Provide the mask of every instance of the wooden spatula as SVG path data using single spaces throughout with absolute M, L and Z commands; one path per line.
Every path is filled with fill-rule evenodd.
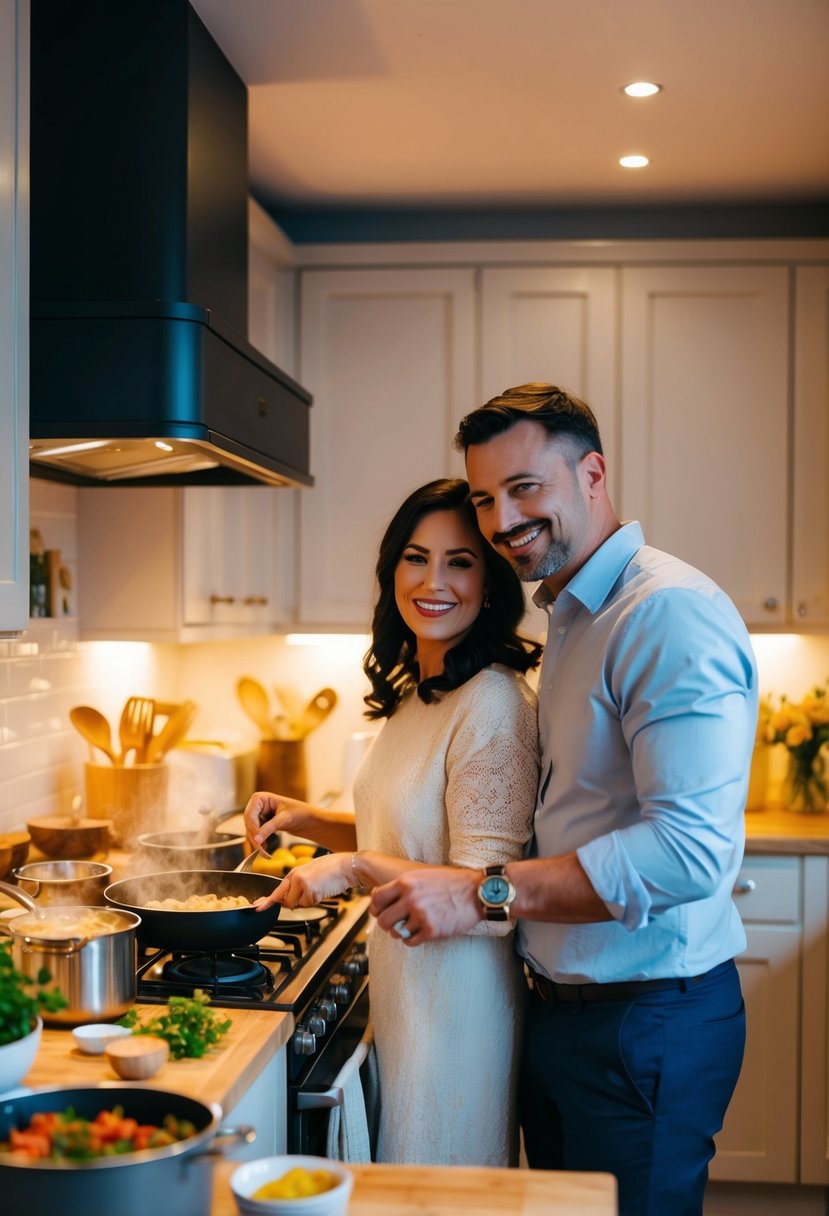
M 123 709 L 119 725 L 119 737 L 121 748 L 121 762 L 125 765 L 129 751 L 135 751 L 135 763 L 145 763 L 147 758 L 147 748 L 153 732 L 155 713 L 155 700 L 138 696 L 130 696 Z

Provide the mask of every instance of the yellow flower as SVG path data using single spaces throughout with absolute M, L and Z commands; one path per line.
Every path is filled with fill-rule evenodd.
M 811 726 L 805 722 L 798 722 L 789 727 L 785 734 L 784 742 L 789 749 L 796 749 L 812 738 L 813 734 Z
M 794 718 L 792 707 L 784 703 L 779 709 L 771 714 L 769 725 L 772 731 L 776 734 L 785 734 L 793 724 Z

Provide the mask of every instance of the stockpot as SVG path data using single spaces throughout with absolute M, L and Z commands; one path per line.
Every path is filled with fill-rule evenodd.
M 93 1120 L 100 1111 L 119 1106 L 141 1124 L 162 1124 L 166 1114 L 192 1121 L 197 1134 L 169 1146 L 85 1161 L 49 1159 L 28 1160 L 19 1155 L 0 1152 L 0 1191 L 4 1212 L 53 1212 L 65 1216 L 87 1216 L 91 1213 L 116 1213 L 120 1216 L 145 1216 L 149 1213 L 174 1213 L 178 1216 L 205 1216 L 212 1208 L 213 1161 L 225 1148 L 216 1141 L 227 1139 L 229 1148 L 256 1139 L 252 1128 L 220 1129 L 221 1107 L 138 1083 L 103 1082 L 95 1086 L 61 1086 L 13 1092 L 0 1100 L 0 1141 L 7 1138 L 12 1127 L 25 1128 L 33 1113 L 74 1109 L 79 1116 Z
M 142 920 L 134 912 L 110 907 L 78 906 L 44 909 L 11 884 L 0 883 L 0 889 L 22 904 L 28 911 L 6 922 L 5 929 L 11 937 L 13 962 L 16 968 L 35 982 L 44 968 L 51 977 L 46 987 L 59 989 L 68 1002 L 68 1007 L 55 1011 L 41 1011 L 46 1024 L 74 1025 L 83 1022 L 112 1020 L 124 1014 L 133 1005 L 136 994 L 136 931 Z

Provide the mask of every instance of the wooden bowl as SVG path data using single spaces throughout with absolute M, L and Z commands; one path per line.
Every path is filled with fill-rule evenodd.
M 34 846 L 47 856 L 68 859 L 84 858 L 103 851 L 107 851 L 112 842 L 110 828 L 112 820 L 93 818 L 83 818 L 76 821 L 70 816 L 54 816 L 40 816 L 26 822 Z
M 12 872 L 16 868 L 24 864 L 27 857 L 31 841 L 31 837 L 28 832 L 19 831 L 0 834 L 0 880 L 5 880 Z
M 129 1080 L 145 1080 L 156 1074 L 169 1058 L 169 1046 L 166 1040 L 154 1036 L 144 1035 L 130 1035 L 129 1037 L 113 1040 L 105 1045 L 105 1054 L 112 1068 L 121 1078 Z

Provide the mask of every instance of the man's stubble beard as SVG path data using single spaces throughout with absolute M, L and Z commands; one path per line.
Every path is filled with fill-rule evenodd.
M 570 561 L 573 553 L 573 548 L 571 544 L 565 541 L 553 539 L 542 556 L 534 561 L 528 555 L 525 559 L 520 553 L 511 554 L 510 560 L 520 580 L 527 582 L 539 582 L 557 573 Z

